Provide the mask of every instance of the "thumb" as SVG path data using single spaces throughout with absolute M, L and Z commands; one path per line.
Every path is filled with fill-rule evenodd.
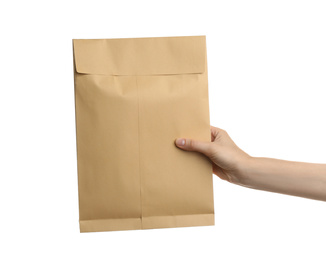
M 184 150 L 189 151 L 194 151 L 202 153 L 206 155 L 206 156 L 210 156 L 212 152 L 213 144 L 214 143 L 208 142 L 198 141 L 196 140 L 184 138 L 179 138 L 175 140 L 175 142 L 176 146 Z

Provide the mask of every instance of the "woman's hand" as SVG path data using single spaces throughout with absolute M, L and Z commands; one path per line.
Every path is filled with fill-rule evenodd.
M 247 154 L 238 147 L 224 130 L 215 127 L 211 127 L 211 142 L 204 142 L 190 139 L 180 138 L 175 141 L 177 147 L 187 151 L 193 151 L 203 153 L 212 161 L 213 167 L 213 172 L 222 179 L 240 185 L 251 188 L 280 193 L 314 199 L 326 201 L 326 164 L 321 164 L 298 162 L 288 161 L 269 158 L 252 157 Z
M 212 161 L 213 165 L 213 172 L 222 179 L 226 180 L 232 183 L 239 184 L 241 185 L 245 178 L 243 169 L 245 165 L 249 162 L 250 156 L 240 149 L 233 141 L 225 130 L 215 127 L 211 126 L 211 142 L 203 142 L 190 139 L 180 138 L 175 141 L 176 145 L 180 148 L 187 151 L 193 151 L 200 152 L 206 155 Z

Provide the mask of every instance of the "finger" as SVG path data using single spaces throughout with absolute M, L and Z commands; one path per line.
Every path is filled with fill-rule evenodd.
M 217 127 L 211 126 L 210 125 L 211 135 L 211 140 L 212 142 L 215 141 L 215 140 L 218 136 L 223 134 L 226 131 L 222 129 Z
M 214 164 L 213 165 L 213 173 L 219 177 L 220 179 L 224 180 L 229 181 L 229 178 L 228 177 L 223 171 L 220 167 Z
M 211 126 L 210 127 L 211 132 L 217 132 L 224 131 L 226 130 L 217 127 Z
M 212 153 L 212 143 L 210 142 L 205 142 L 191 139 L 183 138 L 177 138 L 175 142 L 176 146 L 184 150 L 189 151 L 194 151 L 202 153 L 208 156 Z

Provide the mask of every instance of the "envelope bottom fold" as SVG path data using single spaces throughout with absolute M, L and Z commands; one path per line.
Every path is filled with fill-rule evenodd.
M 197 226 L 207 226 L 214 225 L 214 213 L 209 214 L 201 214 L 187 215 L 165 216 L 156 216 L 139 218 L 119 219 L 108 219 L 86 220 L 80 220 L 80 233 L 89 232 L 112 231 L 127 230 L 153 229 L 162 228 L 186 227 Z

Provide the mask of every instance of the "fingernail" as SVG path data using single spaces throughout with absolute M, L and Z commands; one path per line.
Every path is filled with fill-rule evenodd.
M 182 139 L 180 138 L 176 140 L 176 144 L 179 146 L 184 146 L 185 144 L 185 139 Z

